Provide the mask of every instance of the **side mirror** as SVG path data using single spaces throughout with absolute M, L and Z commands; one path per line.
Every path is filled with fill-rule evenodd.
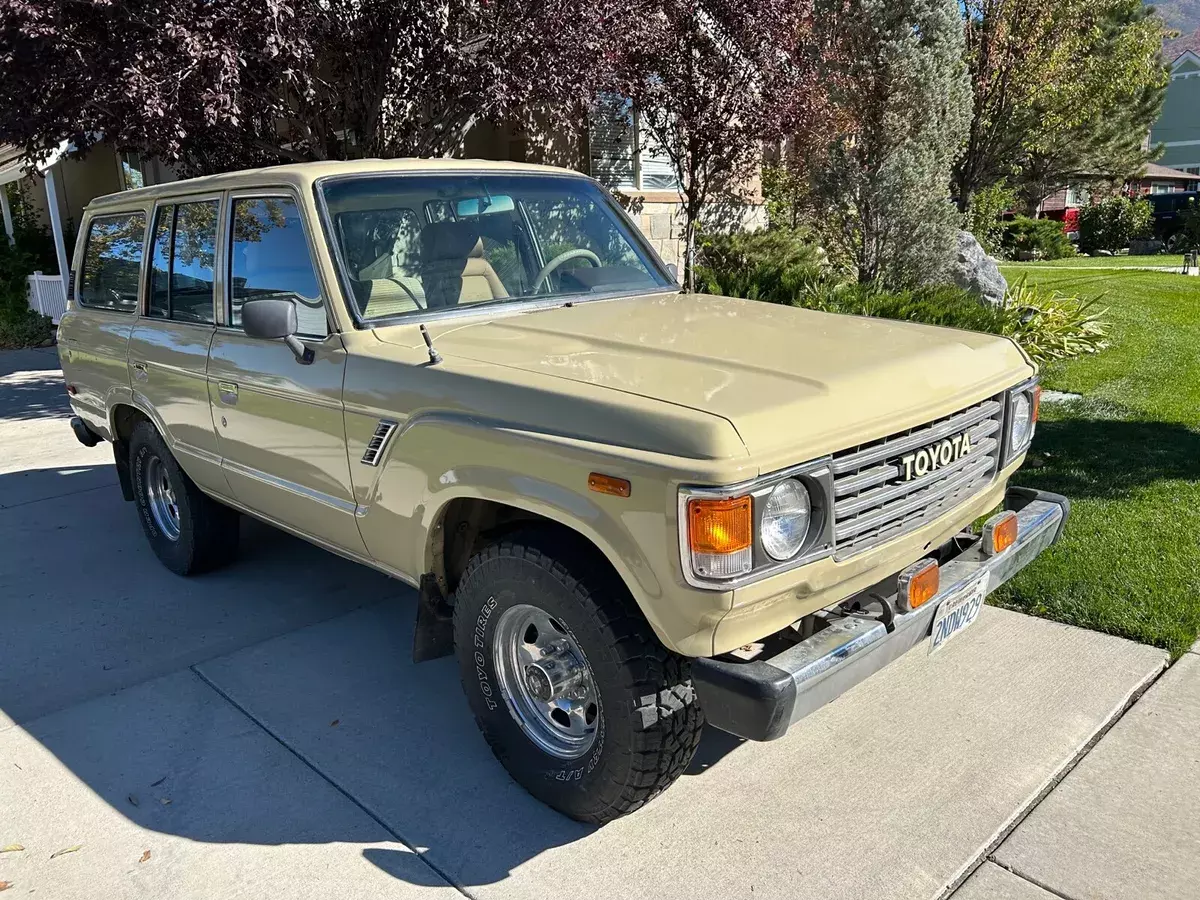
M 678 266 L 674 263 L 668 263 L 666 267 L 668 272 L 677 284 L 680 279 Z
M 241 310 L 243 332 L 253 338 L 268 340 L 282 340 L 302 364 L 311 364 L 314 359 L 314 352 L 294 336 L 299 327 L 294 303 L 289 300 L 274 298 L 264 298 L 245 301 Z

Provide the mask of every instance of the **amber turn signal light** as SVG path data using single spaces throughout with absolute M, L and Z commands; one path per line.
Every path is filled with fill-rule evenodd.
M 752 499 L 748 496 L 728 499 L 694 499 L 689 501 L 687 508 L 688 540 L 693 571 L 701 577 L 723 579 L 738 577 L 751 571 L 753 562 L 753 546 Z
M 688 531 L 690 548 L 696 553 L 719 554 L 732 553 L 750 548 L 752 541 L 751 497 L 716 500 L 693 499 L 688 504 Z
M 936 560 L 922 559 L 905 568 L 898 577 L 897 604 L 901 612 L 910 612 L 922 606 L 936 596 L 940 588 L 940 569 Z
M 983 533 L 983 550 L 986 556 L 998 555 L 1006 550 L 1016 542 L 1019 528 L 1017 513 L 1010 511 L 1006 511 L 991 517 L 984 526 Z
M 1031 420 L 1035 423 L 1038 421 L 1040 409 L 1040 402 L 1042 394 L 1042 387 L 1038 384 L 1034 389 L 1032 395 L 1032 407 Z
M 629 497 L 631 493 L 631 483 L 625 479 L 593 472 L 588 476 L 588 486 L 591 491 L 621 497 Z

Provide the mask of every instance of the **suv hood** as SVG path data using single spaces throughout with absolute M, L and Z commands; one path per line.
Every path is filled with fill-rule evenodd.
M 440 354 L 523 370 L 655 399 L 720 416 L 733 424 L 751 456 L 779 456 L 782 463 L 797 462 L 878 438 L 952 412 L 1029 377 L 1034 370 L 1012 341 L 989 335 L 896 321 L 830 314 L 747 300 L 671 293 L 591 302 L 470 322 L 443 322 L 428 326 Z M 381 340 L 411 345 L 411 329 L 386 328 L 376 331 Z

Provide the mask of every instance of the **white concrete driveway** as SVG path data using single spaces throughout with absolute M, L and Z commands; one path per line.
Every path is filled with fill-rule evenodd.
M 120 499 L 108 446 L 85 450 L 71 436 L 54 352 L 0 353 L 0 880 L 18 895 L 55 898 L 410 897 L 421 894 L 489 898 L 935 898 L 948 895 L 998 847 L 1013 827 L 1163 668 L 1164 654 L 1128 642 L 991 609 L 970 632 L 933 658 L 918 649 L 771 745 L 742 744 L 718 732 L 708 733 L 694 766 L 671 791 L 639 813 L 601 830 L 584 828 L 538 805 L 508 779 L 475 730 L 450 659 L 414 666 L 409 660 L 414 594 L 397 583 L 252 522 L 243 528 L 241 561 L 221 572 L 185 581 L 160 568 L 143 539 L 132 509 Z

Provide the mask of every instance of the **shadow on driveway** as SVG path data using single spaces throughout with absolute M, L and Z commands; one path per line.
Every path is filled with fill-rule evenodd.
M 479 735 L 464 698 L 453 658 L 414 666 L 410 656 L 416 595 L 410 588 L 244 517 L 240 558 L 225 570 L 186 580 L 171 574 L 155 560 L 132 509 L 114 484 L 0 510 L 0 622 L 0 758 L 6 720 L 17 723 L 113 810 L 143 828 L 207 843 L 293 844 L 378 840 L 361 829 L 322 823 L 299 811 L 322 778 L 405 842 L 418 821 L 420 834 L 438 833 L 440 857 L 464 860 L 454 875 L 459 884 L 490 884 L 504 879 L 521 863 L 593 832 L 547 809 L 511 781 Z M 423 884 L 410 852 L 373 847 L 362 852 L 376 867 L 398 878 Z M 689 774 L 705 772 L 741 742 L 715 731 L 707 735 Z M 41 480 L 87 477 L 76 469 L 68 476 L 49 469 L 28 474 Z M 296 758 L 280 753 L 276 739 L 304 762 L 298 778 Z M 7 482 L 28 473 L 0 474 L 0 497 Z
M 71 413 L 59 360 L 55 349 L 8 351 L 0 353 L 0 420 L 18 421 L 32 419 L 69 417 Z

